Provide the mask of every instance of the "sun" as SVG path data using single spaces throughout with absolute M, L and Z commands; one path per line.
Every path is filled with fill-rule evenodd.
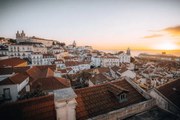
M 177 49 L 176 43 L 175 45 L 174 43 L 167 41 L 169 42 L 166 42 L 160 43 L 155 46 L 155 49 L 160 50 L 173 50 Z

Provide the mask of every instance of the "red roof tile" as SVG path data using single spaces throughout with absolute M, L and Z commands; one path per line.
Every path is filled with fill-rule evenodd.
M 8 59 L 0 60 L 0 67 L 9 67 L 10 66 L 14 67 L 19 65 L 23 63 L 26 63 L 27 65 L 27 61 L 19 58 L 10 58 Z
M 32 89 L 35 89 L 40 86 L 42 88 L 40 89 L 47 90 L 53 90 L 65 88 L 70 87 L 70 81 L 68 79 L 53 77 L 49 77 L 45 78 L 40 78 L 36 80 L 32 83 Z
M 97 69 L 100 73 L 109 72 L 109 68 L 107 67 L 100 67 L 102 68 L 97 68 Z
M 40 78 L 44 78 L 54 76 L 54 72 L 52 71 L 53 70 L 46 66 L 40 66 L 42 67 L 37 66 L 33 66 L 33 67 L 27 70 L 26 72 L 30 77 L 31 79 L 29 80 L 33 81 Z
M 76 109 L 76 114 L 77 120 L 82 120 L 90 118 L 116 110 L 133 104 L 141 102 L 147 99 L 145 99 L 145 98 L 125 80 L 120 80 L 122 81 L 113 82 L 112 84 L 119 86 L 124 89 L 129 91 L 127 94 L 127 101 L 120 103 L 118 101 L 116 97 L 110 92 L 109 93 L 108 82 L 107 84 L 99 85 L 91 87 L 75 90 L 75 94 L 76 93 L 78 97 L 76 98 L 77 104 L 78 102 Z
M 23 73 L 24 72 L 30 68 L 30 66 L 24 66 L 22 67 L 9 67 L 3 68 L 5 67 L 1 68 L 0 69 L 0 75 L 5 75 L 15 73 Z
M 26 73 L 18 73 L 16 74 L 1 81 L 0 80 L 0 85 L 4 85 L 15 84 L 19 84 L 23 82 L 23 81 L 29 77 Z
M 178 107 L 180 108 L 180 100 L 179 102 L 180 98 L 180 79 L 179 79 L 177 80 L 176 80 L 172 82 L 166 84 L 158 88 L 157 90 L 162 94 L 169 100 L 173 103 Z
M 100 74 L 96 74 L 94 77 L 90 78 L 91 82 L 94 84 L 100 84 L 111 81 L 111 80 L 106 77 L 106 76 L 101 73 Z
M 54 102 L 54 96 L 52 95 L 46 95 L 48 96 L 43 96 L 35 98 L 33 98 L 26 100 L 19 101 L 12 103 L 10 103 L 0 106 L 0 115 L 2 120 L 36 120 L 56 120 L 56 114 Z

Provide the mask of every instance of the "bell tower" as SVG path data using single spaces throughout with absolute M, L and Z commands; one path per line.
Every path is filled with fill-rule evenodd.
M 127 55 L 131 55 L 131 53 L 130 48 L 128 48 L 126 53 Z
M 24 29 L 23 31 L 22 29 L 21 38 L 24 38 L 25 36 Z
M 76 47 L 76 43 L 74 39 L 73 45 L 72 43 L 73 47 Z
M 21 37 L 20 33 L 19 32 L 18 30 L 16 34 L 16 39 Z

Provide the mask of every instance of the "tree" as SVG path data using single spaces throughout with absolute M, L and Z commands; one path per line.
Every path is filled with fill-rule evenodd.
M 16 43 L 18 42 L 14 39 L 9 39 L 9 42 L 12 43 Z

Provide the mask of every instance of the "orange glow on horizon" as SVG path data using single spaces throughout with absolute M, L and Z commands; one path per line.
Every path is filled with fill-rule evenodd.
M 178 48 L 176 44 L 172 42 L 168 41 L 165 42 L 161 43 L 160 43 L 154 46 L 154 49 L 161 50 L 179 50 L 176 48 Z

